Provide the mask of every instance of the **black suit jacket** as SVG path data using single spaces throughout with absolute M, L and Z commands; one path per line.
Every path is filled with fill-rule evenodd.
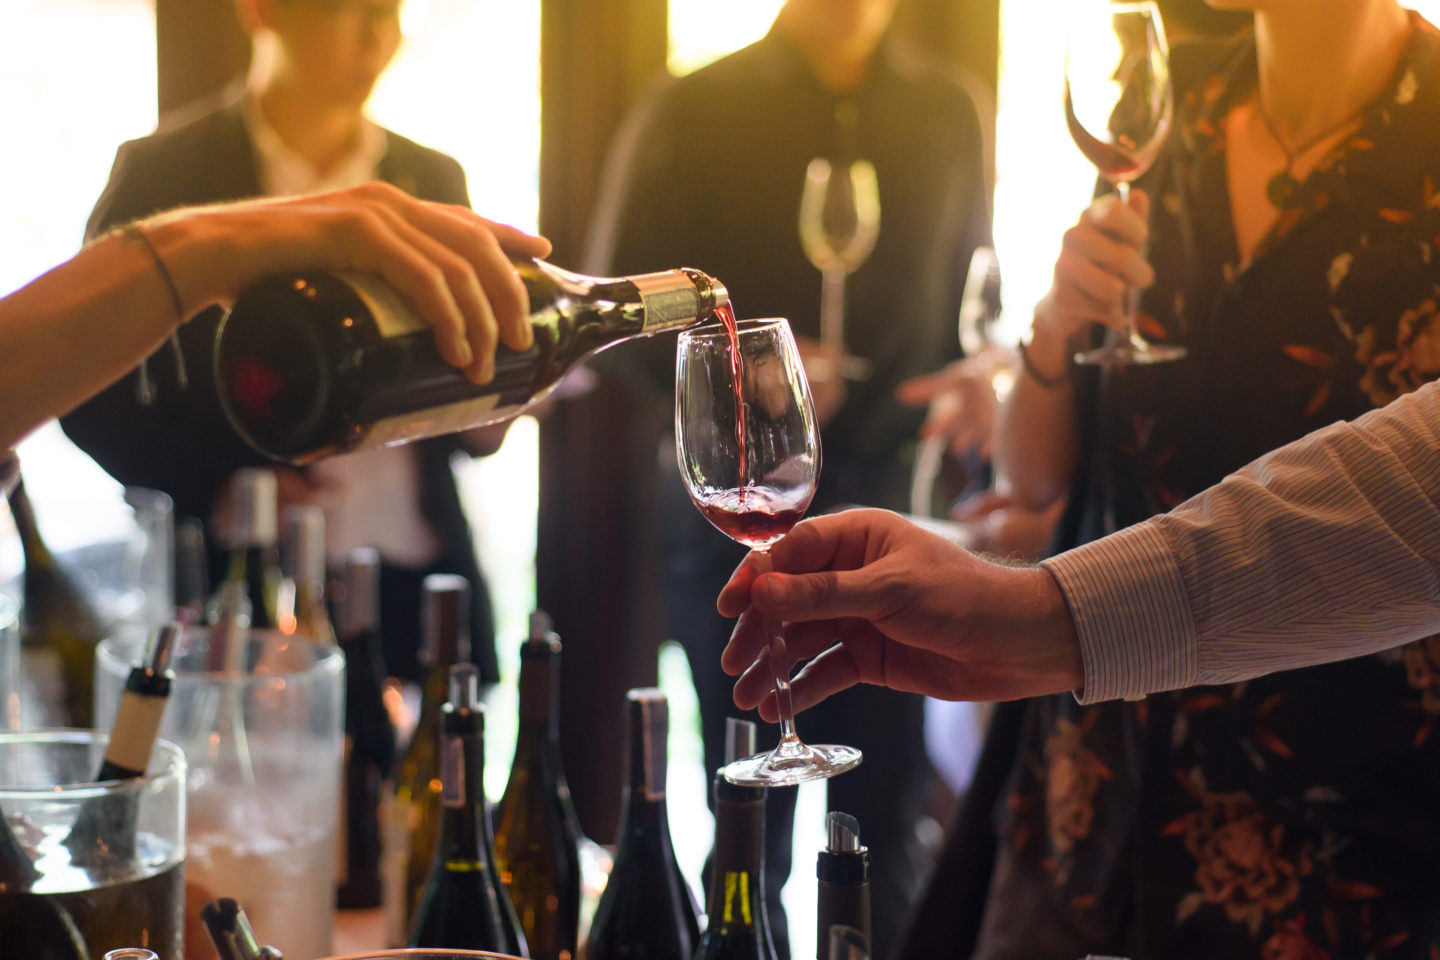
M 138 402 L 138 372 L 131 373 L 61 420 L 65 433 L 121 483 L 160 489 L 173 496 L 177 516 L 208 518 L 217 490 L 238 468 L 266 464 L 230 428 L 218 403 L 210 352 L 221 311 L 211 308 L 182 325 L 179 336 L 190 384 L 186 391 L 177 386 L 174 354 L 164 346 L 147 361 L 156 396 L 149 407 Z M 152 135 L 121 145 L 111 175 L 87 225 L 87 241 L 115 226 L 170 208 L 255 197 L 261 193 L 255 150 L 244 121 L 241 100 L 195 109 Z M 415 572 L 389 568 L 382 572 L 382 616 L 389 667 L 395 675 L 417 677 L 419 577 L 428 572 L 455 572 L 472 582 L 472 656 L 487 683 L 497 679 L 491 610 L 450 466 L 451 456 L 462 448 L 454 438 L 438 438 L 415 445 L 420 465 L 422 514 L 444 545 L 435 565 Z M 386 130 L 387 150 L 378 167 L 379 178 L 423 199 L 469 205 L 465 175 L 455 159 Z

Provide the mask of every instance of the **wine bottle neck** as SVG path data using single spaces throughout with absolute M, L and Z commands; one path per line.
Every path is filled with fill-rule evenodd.
M 277 548 L 271 544 L 242 544 L 231 551 L 226 580 L 243 586 L 243 590 L 250 603 L 250 625 L 257 628 L 274 628 L 278 617 L 278 591 L 280 579 Z
M 716 799 L 711 894 L 707 906 L 713 925 L 719 922 L 742 922 L 737 919 L 724 919 L 736 916 L 735 898 L 741 894 L 736 885 L 742 882 L 748 884 L 744 896 L 762 897 L 760 878 L 763 872 L 764 842 L 764 795 L 733 799 L 722 796 Z M 750 923 L 751 906 L 746 906 L 746 924 Z
M 34 510 L 22 480 L 17 483 L 10 495 L 9 502 L 12 517 L 20 537 L 23 554 L 28 568 L 53 565 L 53 557 L 40 532 Z
M 488 862 L 492 847 L 489 820 L 486 812 L 483 785 L 484 756 L 483 736 L 457 736 L 445 735 L 441 743 L 442 819 L 440 854 L 444 859 L 472 862 Z

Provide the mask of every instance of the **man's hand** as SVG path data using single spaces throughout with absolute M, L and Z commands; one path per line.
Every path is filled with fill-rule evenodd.
M 987 562 L 887 511 L 855 510 L 806 520 L 769 551 L 773 572 L 758 573 L 757 554 L 747 558 L 721 592 L 717 606 L 722 615 L 740 617 L 722 657 L 722 668 L 738 678 L 733 696 L 738 707 L 759 707 L 764 719 L 775 721 L 763 617 L 785 621 L 790 665 L 810 661 L 791 683 L 795 709 L 799 711 L 857 683 L 870 683 L 951 700 L 1004 700 L 1076 689 L 1084 683 L 1076 635 L 1059 588 L 1044 569 L 1012 567 Z

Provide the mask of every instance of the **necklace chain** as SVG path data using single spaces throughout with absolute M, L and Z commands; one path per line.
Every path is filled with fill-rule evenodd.
M 1300 183 L 1292 172 L 1296 160 L 1317 145 L 1354 122 L 1365 111 L 1363 106 L 1291 150 L 1280 136 L 1263 104 L 1262 98 L 1257 94 L 1255 101 L 1255 109 L 1270 137 L 1280 149 L 1285 158 L 1285 168 L 1270 177 L 1266 186 L 1267 199 L 1277 209 L 1286 210 L 1298 205 Z

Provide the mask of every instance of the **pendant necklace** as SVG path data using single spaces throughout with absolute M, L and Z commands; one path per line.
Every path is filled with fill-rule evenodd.
M 1315 146 L 1350 124 L 1364 111 L 1364 107 L 1348 115 L 1340 121 L 1328 127 L 1293 150 L 1288 148 L 1276 129 L 1263 105 L 1262 99 L 1257 92 L 1255 100 L 1255 108 L 1270 137 L 1285 156 L 1285 167 L 1269 178 L 1266 184 L 1266 196 L 1271 205 L 1282 211 L 1291 209 L 1298 205 L 1300 183 L 1293 174 L 1295 161 Z

